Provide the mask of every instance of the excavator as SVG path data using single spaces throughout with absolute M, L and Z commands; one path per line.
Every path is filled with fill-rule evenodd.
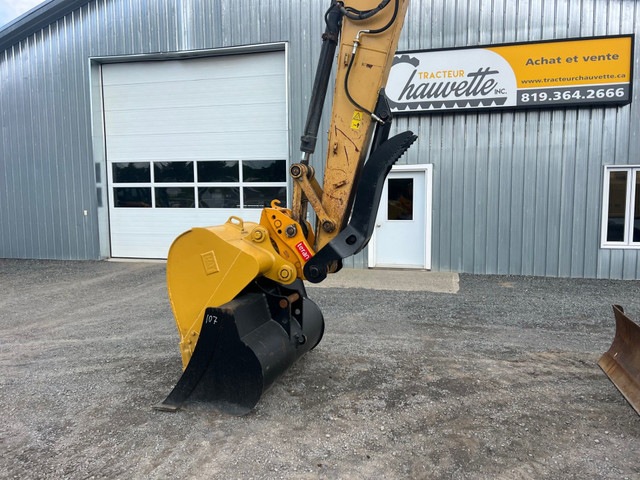
M 167 262 L 167 289 L 178 329 L 184 371 L 176 386 L 157 409 L 171 412 L 189 404 L 198 404 L 230 415 L 242 415 L 251 411 L 266 390 L 299 358 L 320 343 L 324 329 L 324 319 L 318 307 L 307 295 L 303 281 L 318 283 L 342 267 L 342 260 L 361 251 L 371 238 L 385 179 L 392 166 L 417 138 L 412 132 L 404 132 L 389 138 L 392 116 L 384 89 L 393 61 L 409 0 L 350 0 L 348 5 L 341 1 L 332 0 L 324 16 L 325 28 L 306 121 L 300 144 L 301 159 L 289 167 L 293 188 L 291 209 L 275 201 L 262 210 L 259 224 L 232 217 L 223 225 L 191 229 L 176 238 L 169 250 Z M 322 187 L 309 160 L 316 147 L 322 111 L 336 57 L 337 68 Z M 309 205 L 315 215 L 314 226 L 309 220 Z
M 302 280 L 317 283 L 341 269 L 343 259 L 360 252 L 371 238 L 385 180 L 394 163 L 405 153 L 417 137 L 410 130 L 390 137 L 392 114 L 384 89 L 393 61 L 409 0 L 332 0 L 324 16 L 325 28 L 307 118 L 300 144 L 301 159 L 288 168 L 293 186 L 291 209 L 275 200 L 262 210 L 259 224 L 233 216 L 223 225 L 191 229 L 177 237 L 170 248 L 167 261 L 167 289 L 180 338 L 183 373 L 168 397 L 154 408 L 165 411 L 175 411 L 183 407 L 195 405 L 232 415 L 244 415 L 253 409 L 265 391 L 298 359 L 317 345 L 323 336 L 324 320 L 320 310 L 307 294 Z M 338 59 L 322 187 L 310 162 L 310 157 L 315 151 L 322 112 L 334 62 Z M 314 226 L 309 220 L 309 205 L 314 212 Z

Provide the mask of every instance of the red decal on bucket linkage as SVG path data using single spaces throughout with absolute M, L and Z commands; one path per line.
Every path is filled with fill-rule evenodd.
M 305 245 L 304 242 L 299 242 L 296 246 L 297 249 L 300 253 L 305 262 L 309 260 L 312 256 L 310 252 Z

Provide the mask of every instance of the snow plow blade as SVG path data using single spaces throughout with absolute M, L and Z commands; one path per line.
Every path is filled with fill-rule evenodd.
M 640 416 L 640 327 L 627 316 L 621 306 L 613 305 L 616 322 L 616 331 L 613 343 L 608 351 L 600 357 L 598 364 L 634 409 Z
M 181 408 L 212 410 L 231 415 L 243 415 L 252 410 L 263 394 L 298 358 L 318 344 L 323 334 L 324 322 L 320 310 L 306 295 L 302 281 L 298 280 L 287 286 L 262 278 L 253 282 L 234 299 L 219 307 L 210 307 L 205 310 L 199 337 L 192 356 L 177 384 L 167 398 L 154 408 L 164 411 L 175 411 Z

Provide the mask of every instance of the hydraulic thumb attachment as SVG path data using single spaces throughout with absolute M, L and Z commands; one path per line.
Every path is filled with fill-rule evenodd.
M 358 253 L 366 246 L 371 238 L 385 180 L 394 163 L 400 158 L 418 137 L 408 130 L 384 142 L 374 151 L 364 167 L 355 198 L 353 210 L 349 223 L 342 231 L 320 250 L 305 264 L 304 273 L 307 280 L 313 283 L 318 283 L 325 279 L 333 263 Z

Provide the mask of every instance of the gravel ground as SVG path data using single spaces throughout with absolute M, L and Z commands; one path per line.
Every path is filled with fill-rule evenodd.
M 264 397 L 252 413 L 238 418 L 207 412 L 161 413 L 150 409 L 168 393 L 181 374 L 177 336 L 165 290 L 164 263 L 71 262 L 0 260 L 0 451 L 0 478 L 213 478 L 472 479 L 636 479 L 640 478 L 640 419 L 597 366 L 597 359 L 610 345 L 615 331 L 611 303 L 622 304 L 632 319 L 640 320 L 640 282 L 461 275 L 457 294 L 354 288 L 309 288 L 309 294 L 322 308 L 327 324 L 324 341 L 289 370 Z

